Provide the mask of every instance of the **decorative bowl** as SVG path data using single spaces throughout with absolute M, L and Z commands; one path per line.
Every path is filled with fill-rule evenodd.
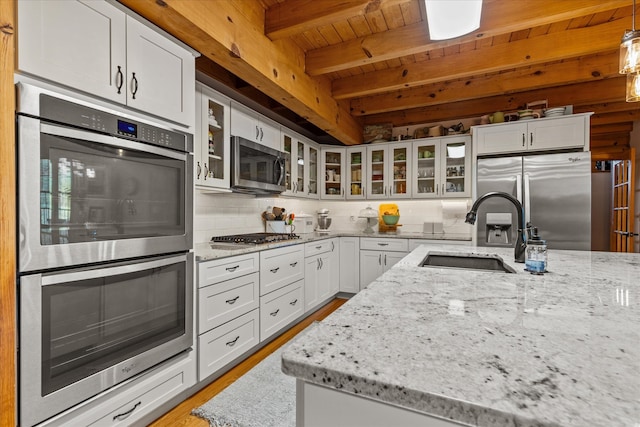
M 398 223 L 400 216 L 398 215 L 383 215 L 382 218 L 383 218 L 383 222 L 387 225 L 395 225 Z

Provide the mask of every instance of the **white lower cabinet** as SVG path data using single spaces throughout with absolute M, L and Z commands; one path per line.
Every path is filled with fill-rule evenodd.
M 304 278 L 285 286 L 266 295 L 260 297 L 260 340 L 264 341 L 289 324 L 304 313 Z
M 339 251 L 338 239 L 328 239 L 305 244 L 305 312 L 308 312 L 318 307 L 318 305 L 337 293 L 339 289 L 339 260 L 338 249 Z
M 360 238 L 356 237 L 340 237 L 339 242 L 340 246 L 339 253 L 339 289 L 341 292 L 356 293 L 360 291 L 360 273 L 359 264 Z
M 182 392 L 196 384 L 196 363 L 194 351 L 187 351 L 116 387 L 103 394 L 90 399 L 68 411 L 54 417 L 37 426 L 39 427 L 68 426 L 111 426 L 122 427 L 134 425 L 145 425 L 157 418 L 157 414 L 152 414 L 152 412 Z
M 384 238 L 360 238 L 360 289 L 363 289 L 403 258 L 408 254 L 408 239 Z
M 304 245 L 292 245 L 260 252 L 260 295 L 264 295 L 283 286 L 304 278 L 304 269 L 303 265 L 304 259 Z
M 201 381 L 221 368 L 259 343 L 259 310 L 255 309 L 233 320 L 203 334 L 198 337 L 199 361 L 199 378 Z

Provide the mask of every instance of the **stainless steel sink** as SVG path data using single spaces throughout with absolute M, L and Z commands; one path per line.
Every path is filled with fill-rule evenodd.
M 514 269 L 505 263 L 500 256 L 493 254 L 450 253 L 444 252 L 438 252 L 430 251 L 419 265 L 420 267 L 456 268 L 482 270 L 494 271 L 508 273 L 517 273 Z

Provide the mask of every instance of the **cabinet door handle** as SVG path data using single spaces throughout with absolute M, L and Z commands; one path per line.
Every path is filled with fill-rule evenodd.
M 116 420 L 120 421 L 127 418 L 128 417 L 132 414 L 137 407 L 141 405 L 141 401 L 138 401 L 131 409 L 125 412 L 114 416 L 113 418 L 114 422 Z
M 270 313 L 270 315 L 274 317 L 278 315 L 276 314 L 278 314 L 280 310 L 278 309 L 274 312 Z
M 226 343 L 227 346 L 232 347 L 235 345 L 240 337 L 241 336 L 237 336 L 234 340 L 231 341 Z
M 263 139 L 264 133 L 263 134 L 263 130 L 264 129 L 260 128 L 260 141 L 264 140 Z
M 239 296 L 235 296 L 237 297 L 227 300 L 226 299 L 226 303 L 231 305 L 235 303 L 239 298 Z
M 133 84 L 132 97 L 134 99 L 136 99 L 136 95 L 138 90 L 138 81 L 135 75 L 135 73 L 132 73 L 132 80 Z
M 296 266 L 298 262 L 296 261 L 297 262 L 290 263 L 291 268 L 292 267 L 295 267 Z
M 121 90 L 124 82 L 124 77 L 121 68 L 121 66 L 117 66 L 116 80 L 117 94 L 121 94 Z
M 530 146 L 534 145 L 533 144 L 533 134 L 531 131 L 530 136 Z
M 206 180 L 209 174 L 209 172 L 206 162 L 204 165 L 204 180 Z
M 298 300 L 299 299 L 295 299 L 295 300 L 290 302 L 289 304 L 293 306 L 295 306 L 297 304 Z
M 379 254 L 379 261 L 378 259 L 379 265 L 383 265 L 381 263 L 381 258 L 382 254 Z
M 230 272 L 232 272 L 239 268 L 239 265 L 238 265 L 231 267 L 227 267 L 226 270 Z
M 275 267 L 277 268 L 271 269 L 269 270 L 273 273 L 277 273 L 277 272 L 279 269 L 279 267 Z
M 388 255 L 384 254 L 384 264 L 386 267 L 387 263 L 387 256 Z
M 202 166 L 201 168 L 200 162 L 197 162 L 197 179 L 200 179 L 200 175 L 202 171 Z
M 323 262 L 322 258 L 319 259 L 320 263 L 320 269 L 324 268 L 323 267 Z
M 332 240 L 331 245 L 331 249 L 332 247 L 331 251 L 333 252 L 335 248 L 335 244 Z
M 320 258 L 318 258 L 317 261 L 317 269 L 318 271 L 321 267 L 320 266 Z
M 444 196 L 445 192 L 445 185 L 443 182 L 442 187 L 442 193 Z

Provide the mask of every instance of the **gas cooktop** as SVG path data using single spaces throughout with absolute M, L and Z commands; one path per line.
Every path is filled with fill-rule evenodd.
M 297 235 L 292 233 L 291 234 L 283 233 L 269 233 L 265 232 L 263 233 L 255 233 L 220 236 L 216 236 L 212 237 L 211 242 L 220 243 L 243 244 L 257 244 L 270 243 L 297 239 L 301 238 Z

